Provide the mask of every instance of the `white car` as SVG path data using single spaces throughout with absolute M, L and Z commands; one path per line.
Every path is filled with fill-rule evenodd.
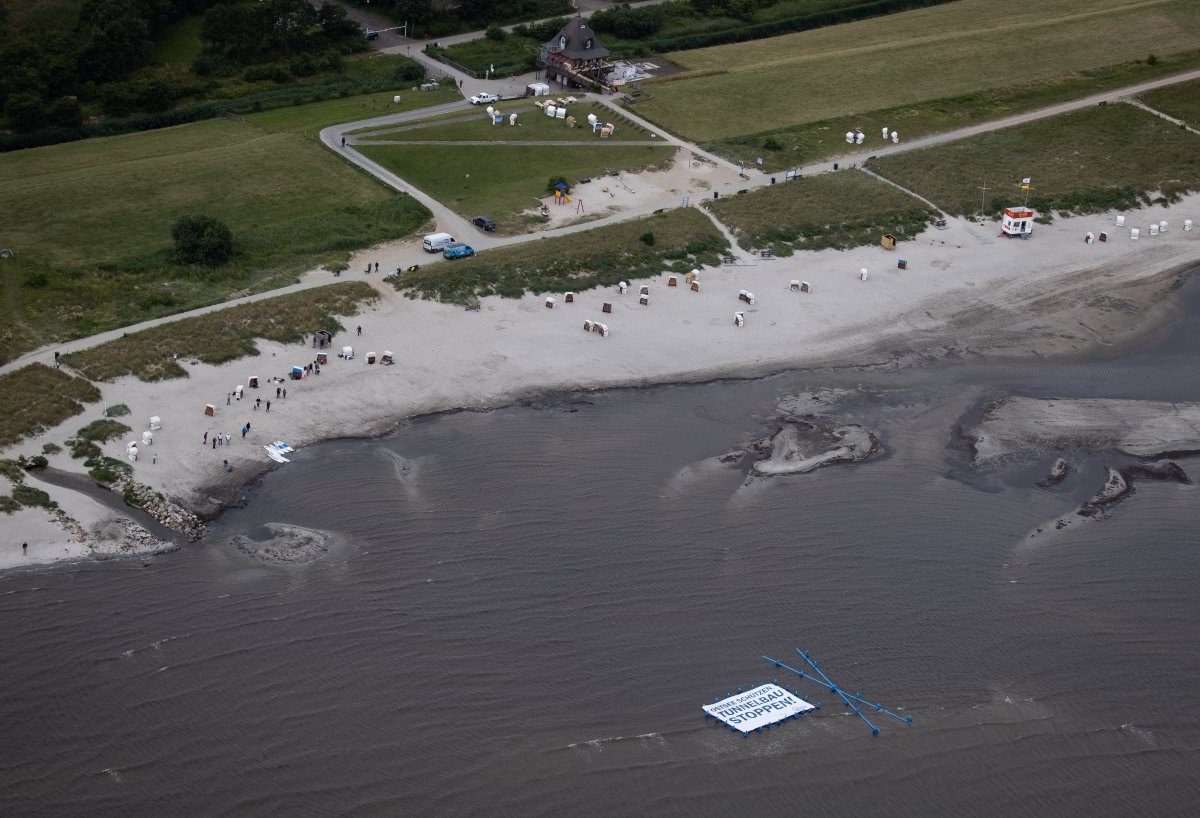
M 468 101 L 472 104 L 477 105 L 491 104 L 499 101 L 498 95 L 484 92 L 480 92 L 470 97 Z

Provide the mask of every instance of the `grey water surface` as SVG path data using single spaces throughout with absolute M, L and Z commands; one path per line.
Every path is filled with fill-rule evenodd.
M 429 815 L 593 816 L 866 815 L 1191 815 L 1200 794 L 1200 510 L 1196 486 L 1148 481 L 1108 516 L 1031 546 L 1029 530 L 1075 507 L 1102 483 L 1105 453 L 1071 452 L 1080 474 L 1055 490 L 1035 486 L 1048 460 L 977 475 L 955 437 L 956 426 L 989 397 L 1008 393 L 1200 401 L 1200 288 L 1194 280 L 1181 291 L 1178 321 L 1136 345 L 1082 362 L 951 360 L 905 371 L 856 369 L 798 372 L 757 380 L 558 396 L 536 405 L 411 420 L 385 439 L 334 441 L 305 449 L 248 491 L 249 506 L 226 513 L 205 541 L 153 560 L 67 566 L 0 577 L 0 815 Z M 865 462 L 743 484 L 746 469 L 716 466 L 711 459 L 771 433 L 778 399 L 818 385 L 858 389 L 837 414 L 877 431 L 886 452 Z M 747 739 L 702 718 L 701 703 L 772 677 L 824 704 L 819 712 Z M 310 566 L 264 565 L 228 545 L 228 538 L 276 521 L 333 532 L 351 545 Z M 818 686 L 784 675 L 759 657 L 795 658 L 796 646 L 809 648 L 836 682 L 915 718 L 912 726 L 872 715 L 882 732 L 876 737 Z M 1200 479 L 1200 457 L 1178 461 Z

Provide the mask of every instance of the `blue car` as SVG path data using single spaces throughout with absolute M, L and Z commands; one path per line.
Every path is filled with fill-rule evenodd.
M 470 246 L 462 244 L 453 244 L 446 247 L 443 251 L 443 257 L 448 260 L 469 257 L 475 255 L 474 249 Z

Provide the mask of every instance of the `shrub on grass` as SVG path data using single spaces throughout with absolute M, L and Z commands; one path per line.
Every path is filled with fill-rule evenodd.
M 108 457 L 101 457 L 91 461 L 85 462 L 85 466 L 91 463 L 88 473 L 95 481 L 105 484 L 112 484 L 123 474 L 128 474 L 132 472 L 132 467 L 127 463 Z
M 5 104 L 4 113 L 10 124 L 15 130 L 25 132 L 35 131 L 45 123 L 45 111 L 42 99 L 36 93 L 28 92 L 19 92 L 9 96 Z
M 211 217 L 200 215 L 178 217 L 172 228 L 176 255 L 182 263 L 210 266 L 218 266 L 228 261 L 233 255 L 233 239 L 231 230 L 227 225 Z
M 130 410 L 126 404 L 116 404 L 115 405 L 108 407 L 106 413 L 108 417 L 118 417 L 130 415 Z
M 60 453 L 63 449 L 55 443 L 45 443 L 42 450 L 45 455 L 52 455 Z
M 0 513 L 11 514 L 21 509 L 22 505 L 8 495 L 0 495 Z
M 26 471 L 33 471 L 43 469 L 48 466 L 48 462 L 47 458 L 41 455 L 36 455 L 30 458 L 22 458 L 21 464 Z
M 30 486 L 22 485 L 16 485 L 12 492 L 12 498 L 18 503 L 23 506 L 30 507 L 41 507 L 49 509 L 57 508 L 57 504 L 51 500 L 48 494 L 44 491 Z
M 122 436 L 131 431 L 130 427 L 120 422 L 108 419 L 103 419 L 95 421 L 80 429 L 73 440 L 80 442 L 103 443 Z M 72 456 L 76 456 L 73 451 Z
M 46 108 L 46 118 L 53 127 L 74 127 L 80 125 L 83 120 L 82 108 L 77 97 L 59 97 Z

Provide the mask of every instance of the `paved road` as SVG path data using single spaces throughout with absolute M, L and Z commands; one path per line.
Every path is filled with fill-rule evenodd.
M 642 216 L 662 206 L 662 202 L 654 202 L 600 219 L 543 232 L 503 238 L 479 233 L 467 220 L 381 166 L 340 142 L 346 132 L 360 128 L 387 125 L 441 113 L 471 109 L 464 101 L 329 127 L 319 134 L 323 143 L 394 188 L 413 196 L 432 211 L 440 229 L 462 236 L 471 236 L 471 245 L 484 249 L 573 233 Z M 945 143 L 1140 94 L 1150 90 L 1200 78 L 1200 68 L 1167 77 L 1096 94 L 1080 99 L 919 139 L 876 147 L 869 146 L 835 159 L 841 167 L 853 167 L 873 156 L 882 156 Z M 26 354 L 0 367 L 1 374 L 35 361 L 52 364 L 54 350 L 66 353 L 88 348 L 143 329 L 261 299 L 329 284 L 339 280 L 376 279 L 359 271 L 347 271 L 340 279 L 319 277 L 284 288 L 225 302 L 64 343 L 52 345 Z M 706 153 L 696 146 L 668 134 L 662 134 L 664 141 L 682 147 L 727 167 L 733 167 L 726 161 Z M 602 96 L 596 100 L 657 133 L 657 128 Z M 831 170 L 833 159 L 798 169 L 804 175 Z M 768 174 L 756 174 L 746 182 L 746 189 L 769 185 Z

